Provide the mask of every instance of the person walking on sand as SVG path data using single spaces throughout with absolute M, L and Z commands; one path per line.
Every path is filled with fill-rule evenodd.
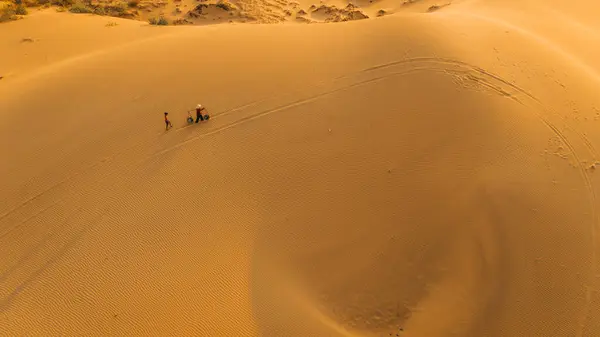
M 196 108 L 196 119 L 195 123 L 197 123 L 204 120 L 202 113 L 205 109 L 201 104 L 198 104 Z
M 171 126 L 171 128 L 173 127 L 171 122 L 168 118 L 168 112 L 164 112 L 164 118 L 166 126 L 166 130 L 168 130 Z

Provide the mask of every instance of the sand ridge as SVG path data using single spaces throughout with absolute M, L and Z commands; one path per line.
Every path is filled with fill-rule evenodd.
M 113 27 L 118 25 L 119 19 L 130 19 L 144 22 L 155 25 L 201 25 L 234 24 L 326 23 L 360 20 L 396 13 L 424 13 L 437 11 L 452 4 L 451 2 L 440 4 L 432 0 L 424 0 L 397 2 L 386 0 L 375 1 L 371 0 L 350 1 L 346 0 L 321 0 L 317 2 L 305 0 L 298 1 L 282 0 L 175 0 L 170 2 L 161 0 L 110 0 L 56 1 L 49 3 L 44 0 L 26 0 L 25 5 L 26 10 L 33 13 L 50 11 L 69 12 L 79 15 L 101 15 L 118 19 L 109 22 L 106 26 Z M 16 20 L 27 16 L 13 15 Z M 17 7 L 13 6 L 14 13 Z
M 598 160 L 600 105 L 596 92 L 599 50 L 581 46 L 596 37 L 583 34 L 598 29 L 587 21 L 587 11 L 556 2 L 457 1 L 434 12 L 422 11 L 432 5 L 425 1 L 404 6 L 415 10 L 374 19 L 323 25 L 222 25 L 207 27 L 150 27 L 128 20 L 107 28 L 105 18 L 46 12 L 0 27 L 10 52 L 0 55 L 4 79 L 0 80 L 0 141 L 7 161 L 0 165 L 0 332 L 7 335 L 395 336 L 596 336 L 600 330 L 598 283 Z M 205 105 L 212 117 L 208 123 L 184 126 L 185 113 L 198 103 Z M 580 23 L 580 27 L 545 24 L 548 5 L 564 14 L 561 20 Z M 169 110 L 175 128 L 165 132 L 160 115 Z M 71 43 L 86 35 L 98 35 L 98 43 Z M 53 22 L 63 23 L 55 33 L 38 29 Z M 22 61 L 30 46 L 37 48 L 33 59 Z M 20 43 L 27 36 L 35 42 Z

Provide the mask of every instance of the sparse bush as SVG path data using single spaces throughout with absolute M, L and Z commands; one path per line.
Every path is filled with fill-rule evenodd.
M 138 6 L 139 4 L 139 0 L 129 0 L 131 1 L 127 1 L 129 2 L 127 3 L 130 8 L 134 8 Z
M 68 10 L 72 13 L 82 14 L 87 13 L 93 13 L 93 10 L 83 4 L 79 3 L 75 4 Z
M 127 11 L 127 5 L 124 3 L 118 3 L 116 4 L 112 4 L 104 7 L 104 9 L 107 15 L 114 16 L 118 16 L 123 13 Z
M 15 12 L 15 14 L 20 15 L 27 15 L 28 13 L 26 7 L 21 4 L 20 4 L 16 7 Z
M 96 7 L 93 12 L 94 14 L 102 16 L 106 15 L 106 12 L 103 7 Z
M 35 0 L 25 0 L 22 2 L 25 6 L 26 7 L 36 7 L 41 5 L 43 4 Z
M 65 7 L 67 7 L 72 6 L 75 2 L 75 0 L 51 0 L 51 3 L 54 5 Z
M 7 5 L 5 7 L 1 7 L 0 10 L 0 22 L 4 22 L 17 19 L 15 10 L 13 6 Z
M 168 25 L 168 21 L 163 17 L 158 17 L 160 18 L 151 18 L 149 19 L 149 23 L 152 25 Z
M 171 23 L 174 25 L 185 25 L 192 24 L 194 23 L 184 18 L 180 18 L 175 20 Z

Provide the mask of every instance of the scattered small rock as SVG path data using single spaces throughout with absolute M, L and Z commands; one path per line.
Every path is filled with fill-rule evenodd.
M 34 42 L 34 39 L 32 38 L 24 38 L 20 41 L 23 43 L 27 42 L 32 43 Z

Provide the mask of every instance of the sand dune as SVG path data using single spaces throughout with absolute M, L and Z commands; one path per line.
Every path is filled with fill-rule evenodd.
M 381 17 L 334 24 L 216 25 L 205 27 L 151 27 L 141 22 L 104 18 L 43 11 L 0 27 L 0 138 L 4 159 L 0 167 L 0 335 L 374 336 L 600 336 L 598 228 L 600 121 L 598 23 L 592 15 L 600 6 L 590 1 L 584 6 L 557 1 L 464 1 L 450 3 L 414 2 Z M 205 124 L 185 126 L 185 116 L 198 102 L 206 106 L 212 118 Z M 165 132 L 161 112 L 169 111 L 175 128 Z

